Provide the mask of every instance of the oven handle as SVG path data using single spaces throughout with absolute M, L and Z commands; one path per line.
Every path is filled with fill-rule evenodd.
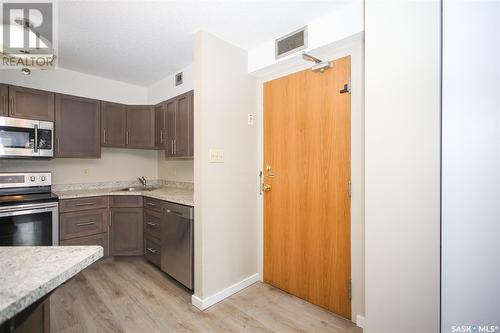
M 27 205 L 7 207 L 0 208 L 0 217 L 13 216 L 26 215 L 36 213 L 48 212 L 52 211 L 58 207 L 58 203 L 54 204 L 39 204 Z

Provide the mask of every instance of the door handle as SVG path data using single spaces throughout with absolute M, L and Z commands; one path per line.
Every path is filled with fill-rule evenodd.
M 263 191 L 266 192 L 270 192 L 272 187 L 270 187 L 272 186 L 268 184 L 264 184 L 263 187 Z

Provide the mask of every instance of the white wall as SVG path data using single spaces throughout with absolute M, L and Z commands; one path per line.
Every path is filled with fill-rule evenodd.
M 363 12 L 363 0 L 352 0 L 343 2 L 338 4 L 338 9 L 308 23 L 308 47 L 305 51 L 313 50 L 339 40 L 343 39 L 364 31 Z M 292 55 L 275 60 L 275 39 L 282 36 L 277 36 L 274 39 L 267 41 L 256 47 L 249 50 L 248 72 L 250 73 L 258 71 L 272 65 L 287 60 L 296 56 Z M 294 29 L 302 28 L 302 26 L 298 26 Z
M 351 267 L 352 289 L 352 320 L 356 321 L 358 316 L 364 316 L 364 227 L 364 41 L 362 33 L 349 38 L 334 42 L 311 51 L 322 59 L 332 60 L 347 56 L 351 56 L 351 176 L 352 186 L 351 209 Z M 259 71 L 255 74 L 258 78 L 258 109 L 257 113 L 258 127 L 258 167 L 261 171 L 263 167 L 263 83 L 286 75 L 311 68 L 311 63 L 300 59 L 294 59 L 267 67 L 264 71 Z M 262 195 L 259 199 L 259 274 L 263 276 L 263 198 Z
M 399 332 L 439 332 L 440 249 L 440 1 L 384 0 L 366 0 L 365 15 L 365 200 L 366 325 L 364 332 Z
M 0 172 L 27 171 L 51 171 L 53 175 L 53 185 L 67 184 L 133 180 L 140 176 L 144 176 L 148 179 L 158 179 L 157 152 L 152 150 L 139 150 L 107 148 L 102 148 L 101 159 L 83 159 L 63 158 L 47 160 L 18 160 L 0 159 Z
M 153 84 L 147 88 L 148 104 L 156 104 L 160 102 L 164 101 L 181 94 L 189 91 L 193 89 L 193 65 L 191 64 L 169 76 Z M 175 83 L 175 74 L 180 73 L 178 72 L 183 72 L 183 84 L 176 86 Z
M 500 326 L 500 143 L 499 99 L 500 91 L 500 6 L 498 1 L 455 1 L 445 0 L 443 10 L 443 114 L 442 247 L 442 332 L 452 332 L 454 325 Z
M 0 82 L 10 84 L 62 93 L 72 95 L 103 100 L 120 103 L 131 104 L 147 104 L 147 89 L 143 87 L 78 72 L 60 68 L 55 70 L 37 71 L 33 70 L 31 75 L 27 76 L 23 74 L 20 70 L 0 70 Z
M 200 307 L 221 295 L 227 295 L 228 291 L 221 293 L 224 289 L 249 277 L 257 277 L 257 204 L 258 182 L 256 162 L 257 158 L 257 127 L 247 125 L 247 113 L 254 113 L 257 107 L 256 96 L 256 80 L 247 73 L 247 52 L 204 32 L 199 32 L 195 35 L 194 56 L 195 123 L 195 153 L 194 176 L 195 193 L 194 198 L 196 207 L 195 214 L 195 294 L 192 301 Z M 209 152 L 211 148 L 223 149 L 225 153 L 225 163 L 209 163 Z
M 193 90 L 193 66 L 192 64 L 163 79 L 148 87 L 148 104 L 156 104 L 186 92 Z M 194 170 L 193 160 L 173 160 L 165 159 L 165 155 L 163 151 L 158 151 L 158 176 L 160 179 L 164 179 L 172 181 L 193 182 Z M 175 74 L 179 72 L 183 72 L 183 84 L 176 86 L 175 83 Z
M 148 178 L 158 178 L 158 155 L 157 151 L 102 148 L 101 159 L 73 159 L 59 158 L 48 160 L 12 160 L 0 159 L 0 172 L 17 171 L 32 171 L 37 170 L 52 171 L 54 184 L 85 183 L 104 181 L 127 180 L 132 180 L 142 175 Z M 147 88 L 63 69 L 58 69 L 53 71 L 33 71 L 30 76 L 26 76 L 17 70 L 0 70 L 0 82 L 10 84 L 97 99 L 121 103 L 136 104 L 147 104 Z

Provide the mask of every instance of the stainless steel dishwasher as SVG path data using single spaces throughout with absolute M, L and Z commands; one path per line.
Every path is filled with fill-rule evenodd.
M 164 217 L 161 222 L 161 270 L 175 279 L 191 290 L 193 289 L 193 231 L 193 208 L 185 206 L 166 202 L 164 209 Z

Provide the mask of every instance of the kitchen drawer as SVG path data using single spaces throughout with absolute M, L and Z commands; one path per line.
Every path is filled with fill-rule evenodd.
M 60 239 L 64 240 L 106 232 L 108 228 L 108 209 L 99 209 L 97 210 L 87 210 L 60 214 Z
M 154 237 L 159 239 L 160 237 L 160 227 L 161 215 L 163 215 L 159 212 L 148 209 L 144 209 L 144 217 L 143 221 L 144 225 L 144 230 L 146 234 Z
M 154 238 L 150 237 L 145 237 L 145 258 L 155 265 L 159 267 L 160 267 L 161 263 L 161 248 L 160 241 Z
M 98 245 L 103 247 L 104 251 L 104 256 L 109 256 L 108 238 L 108 234 L 106 233 L 99 234 L 71 239 L 62 241 L 60 243 L 61 246 L 73 246 L 94 245 Z
M 59 204 L 61 213 L 86 210 L 94 209 L 107 208 L 108 204 L 108 197 L 104 196 L 98 197 L 92 197 L 72 199 L 67 199 L 61 200 Z
M 135 207 L 142 208 L 143 206 L 143 200 L 142 196 L 137 196 L 126 195 L 122 196 L 111 196 L 110 199 L 110 207 Z
M 159 212 L 161 212 L 165 202 L 157 199 L 149 198 L 144 198 L 144 208 L 145 208 Z

